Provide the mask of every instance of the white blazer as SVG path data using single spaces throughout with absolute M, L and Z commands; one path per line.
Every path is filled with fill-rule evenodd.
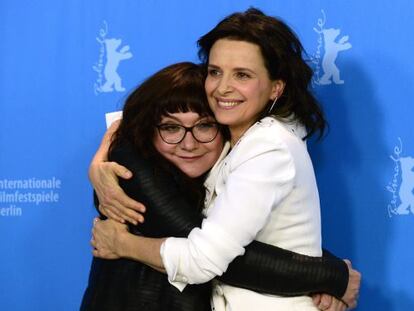
M 169 238 L 163 244 L 161 255 L 171 283 L 181 289 L 188 283 L 203 283 L 223 273 L 234 258 L 244 253 L 244 247 L 254 239 L 260 241 L 311 256 L 321 256 L 320 211 L 318 192 L 312 164 L 305 143 L 302 139 L 306 134 L 305 130 L 295 122 L 282 122 L 268 116 L 258 122 L 248 130 L 223 160 L 215 166 L 206 182 L 208 193 L 206 200 L 207 207 L 205 212 L 207 217 L 203 222 L 202 227 L 193 229 L 188 238 Z M 212 302 L 216 311 L 273 310 L 318 310 L 313 305 L 311 298 L 306 296 L 287 298 L 262 294 L 216 282 Z

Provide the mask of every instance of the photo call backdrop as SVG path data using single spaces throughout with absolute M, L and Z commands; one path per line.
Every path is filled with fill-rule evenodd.
M 270 15 L 281 17 L 295 30 L 303 44 L 315 73 L 312 85 L 325 110 L 330 126 L 329 133 L 321 143 L 309 142 L 320 190 L 324 246 L 342 258 L 350 258 L 363 277 L 358 310 L 414 310 L 414 160 L 413 101 L 410 95 L 414 88 L 414 2 L 410 0 L 378 1 L 371 0 L 291 1 L 273 0 L 251 1 L 208 0 L 149 0 L 145 1 L 69 0 L 1 0 L 0 5 L 0 32 L 2 56 L 0 64 L 0 310 L 47 310 L 70 311 L 77 310 L 86 284 L 92 256 L 89 243 L 93 218 L 96 214 L 92 202 L 92 190 L 87 177 L 88 166 L 106 128 L 106 120 L 112 112 L 121 110 L 128 93 L 148 76 L 164 66 L 181 61 L 198 61 L 196 40 L 228 14 L 255 6 Z

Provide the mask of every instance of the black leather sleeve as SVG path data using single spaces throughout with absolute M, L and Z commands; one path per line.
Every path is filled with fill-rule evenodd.
M 266 293 L 285 296 L 292 296 L 320 292 L 328 293 L 339 298 L 343 296 L 348 282 L 348 270 L 346 264 L 341 260 L 333 256 L 327 257 L 311 257 L 299 254 L 257 241 L 254 241 L 246 247 L 245 255 L 236 258 L 229 266 L 227 272 L 217 279 L 229 284 L 235 286 Z M 193 227 L 201 227 L 202 215 L 194 207 L 189 206 L 172 175 L 157 169 L 151 161 L 140 158 L 133 149 L 126 145 L 115 149 L 111 152 L 110 159 L 132 170 L 133 176 L 130 180 L 120 180 L 120 185 L 128 196 L 144 204 L 147 208 L 145 215 L 145 222 L 135 227 L 131 227 L 131 231 L 136 234 L 142 234 L 149 237 L 164 237 L 169 236 L 186 237 Z
M 222 276 L 218 277 L 219 280 L 230 285 L 246 288 L 256 291 L 271 294 L 286 296 L 295 296 L 303 294 L 320 293 L 327 293 L 339 298 L 343 296 L 346 290 L 348 282 L 348 269 L 344 261 L 332 255 L 320 257 L 312 257 L 303 255 L 289 251 L 267 244 L 256 241 L 252 241 L 246 248 L 245 254 L 236 258 L 229 266 L 227 270 Z
M 120 179 L 120 186 L 128 196 L 140 202 L 146 206 L 145 221 L 137 226 L 130 226 L 130 230 L 136 233 L 144 235 L 148 237 L 166 237 L 170 236 L 181 237 L 187 237 L 191 230 L 195 227 L 200 227 L 203 217 L 199 211 L 188 203 L 186 196 L 179 187 L 175 178 L 172 174 L 161 169 L 151 160 L 145 159 L 139 156 L 129 145 L 125 144 L 121 147 L 117 147 L 113 149 L 110 155 L 110 160 L 118 163 L 126 167 L 133 173 L 133 177 L 128 180 Z

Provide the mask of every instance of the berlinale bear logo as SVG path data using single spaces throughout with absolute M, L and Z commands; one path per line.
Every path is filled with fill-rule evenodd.
M 95 95 L 104 92 L 122 92 L 126 90 L 122 85 L 122 80 L 117 71 L 119 65 L 121 61 L 131 58 L 133 56 L 129 49 L 128 45 L 121 47 L 122 40 L 120 39 L 106 37 L 108 30 L 107 24 L 104 20 L 104 27 L 100 29 L 99 35 L 96 39 L 101 46 L 100 49 L 100 54 L 98 63 L 93 66 L 94 71 L 98 72 L 98 78 L 94 86 Z
M 338 56 L 339 52 L 347 50 L 353 46 L 348 41 L 350 36 L 343 36 L 337 42 L 337 39 L 340 34 L 340 29 L 330 28 L 328 29 L 324 28 L 326 21 L 325 13 L 322 9 L 323 18 L 318 19 L 317 26 L 313 30 L 319 34 L 317 50 L 312 62 L 315 66 L 315 76 L 312 83 L 319 85 L 328 85 L 332 83 L 338 84 L 342 84 L 345 82 L 340 77 L 340 71 L 335 62 Z M 322 57 L 322 47 L 324 52 Z M 321 73 L 321 68 L 322 66 L 323 73 Z
M 394 174 L 391 182 L 386 187 L 387 190 L 392 193 L 392 199 L 388 206 L 389 216 L 396 215 L 407 215 L 411 213 L 414 214 L 414 196 L 413 192 L 414 188 L 414 158 L 409 156 L 401 156 L 402 150 L 402 141 L 398 137 L 400 145 L 394 147 L 394 154 L 390 156 L 394 163 Z

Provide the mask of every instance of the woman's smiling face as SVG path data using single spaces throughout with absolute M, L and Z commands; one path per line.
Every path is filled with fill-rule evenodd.
M 257 120 L 259 116 L 268 104 L 269 100 L 273 100 L 283 92 L 284 82 L 278 80 L 274 81 L 270 80 L 259 46 L 250 42 L 227 39 L 220 39 L 215 42 L 210 51 L 208 69 L 208 74 L 205 83 L 205 88 L 210 106 L 218 122 L 229 126 L 232 138 L 232 143 L 235 143 L 248 128 Z
M 168 144 L 162 139 L 158 131 L 156 131 L 154 139 L 154 145 L 156 149 L 161 155 L 172 163 L 188 176 L 192 178 L 198 177 L 205 173 L 212 167 L 219 157 L 223 148 L 223 139 L 220 131 L 218 134 L 211 142 L 205 143 L 198 142 L 193 136 L 191 132 L 187 132 L 183 140 L 177 144 Z M 192 112 L 186 112 L 184 113 L 173 113 L 162 117 L 160 124 L 183 125 L 181 126 L 190 127 L 203 122 L 215 122 L 214 117 L 201 117 L 198 113 Z

